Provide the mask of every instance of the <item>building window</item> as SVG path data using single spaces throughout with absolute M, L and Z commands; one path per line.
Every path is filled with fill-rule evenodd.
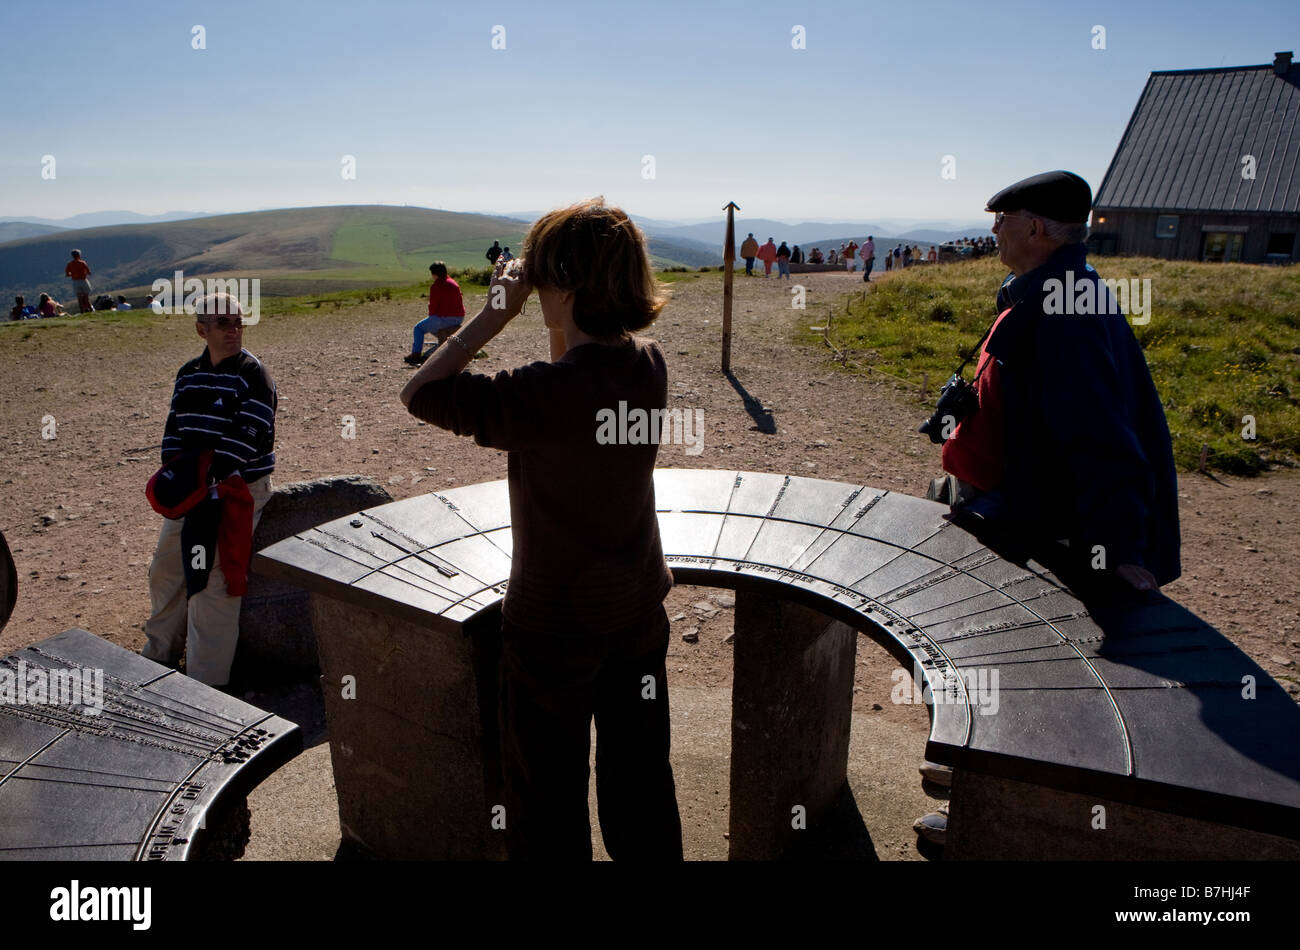
M 1174 215 L 1161 215 L 1157 217 L 1155 235 L 1156 238 L 1173 238 L 1177 236 L 1178 216 Z
M 1207 261 L 1230 262 L 1241 260 L 1244 234 L 1240 232 L 1222 232 L 1208 231 L 1203 234 L 1202 260 Z
M 1296 234 L 1292 232 L 1271 232 L 1269 238 L 1266 255 L 1282 255 L 1290 258 L 1294 250 Z

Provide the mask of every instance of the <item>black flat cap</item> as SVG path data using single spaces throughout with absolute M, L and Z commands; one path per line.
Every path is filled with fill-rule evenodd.
M 1086 223 L 1092 204 L 1092 190 L 1084 179 L 1069 171 L 1057 170 L 1028 177 L 1005 188 L 988 200 L 985 211 L 1006 212 L 1024 210 L 1043 217 L 1067 223 Z

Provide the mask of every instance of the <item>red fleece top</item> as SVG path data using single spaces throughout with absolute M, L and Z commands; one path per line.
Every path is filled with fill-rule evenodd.
M 446 317 L 465 317 L 465 312 L 462 294 L 458 284 L 454 279 L 438 277 L 430 287 L 428 303 L 428 315 Z
M 942 445 L 942 469 L 982 491 L 991 491 L 999 487 L 1005 478 L 1005 410 L 999 364 L 983 347 L 976 368 L 975 389 L 979 399 L 979 410 L 962 421 Z M 988 337 L 992 336 L 1010 309 L 1001 313 Z
M 228 596 L 243 596 L 247 590 L 247 572 L 252 553 L 254 502 L 247 484 L 236 472 L 215 484 L 218 498 L 223 502 L 217 533 L 216 546 L 226 580 Z M 146 496 L 155 511 L 170 519 L 181 519 L 208 497 L 208 474 L 213 454 L 212 449 L 196 454 L 179 454 L 163 465 L 147 483 Z M 160 497 L 161 481 L 164 477 L 177 480 L 166 501 Z M 188 567 L 189 561 L 182 550 L 182 559 Z

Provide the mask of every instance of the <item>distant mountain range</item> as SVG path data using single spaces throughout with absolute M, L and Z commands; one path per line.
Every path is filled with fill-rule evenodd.
M 5 221 L 0 223 L 0 243 L 17 240 L 24 238 L 42 235 L 64 230 L 56 226 L 18 221 Z
M 872 221 L 856 220 L 838 220 L 792 224 L 786 221 L 762 218 L 748 219 L 742 216 L 737 217 L 738 241 L 751 230 L 761 243 L 769 236 L 794 244 L 813 244 L 829 235 L 839 234 L 850 235 L 859 241 L 869 233 L 876 236 L 889 235 L 896 241 L 929 242 L 939 243 L 964 237 L 976 237 L 987 233 L 993 218 L 962 220 L 883 218 Z M 634 214 L 632 218 L 648 236 L 655 235 L 676 240 L 689 239 L 720 248 L 725 228 L 725 215 L 721 211 L 716 217 L 675 220 L 648 217 Z M 543 211 L 508 212 L 507 217 L 529 222 L 534 221 Z
M 52 219 L 16 216 L 7 218 L 5 222 L 20 222 L 37 224 L 66 229 L 98 227 L 120 224 L 159 223 L 209 216 L 206 212 L 182 211 L 171 211 L 156 215 L 145 215 L 129 211 L 121 210 L 83 213 L 60 219 Z
M 510 218 L 416 208 L 377 206 L 329 206 L 192 217 L 166 222 L 141 222 L 55 231 L 49 224 L 17 222 L 19 226 L 44 228 L 42 232 L 0 244 L 0 299 L 48 292 L 60 299 L 71 296 L 71 284 L 62 276 L 70 247 L 78 247 L 92 267 L 91 283 L 97 293 L 146 293 L 153 281 L 183 270 L 186 277 L 259 277 L 263 294 L 281 295 L 414 282 L 428 279 L 428 265 L 439 258 L 453 268 L 487 267 L 484 252 L 493 239 L 518 250 L 528 223 Z M 650 249 L 658 266 L 721 264 L 721 249 L 651 237 Z
M 260 277 L 263 294 L 280 295 L 413 282 L 427 279 L 429 262 L 440 258 L 456 269 L 487 266 L 483 251 L 494 238 L 518 251 L 533 213 L 511 216 L 464 213 L 403 206 L 369 205 L 283 209 L 220 215 L 178 211 L 152 216 L 125 211 L 95 212 L 60 220 L 21 218 L 0 223 L 0 299 L 48 292 L 60 299 L 71 296 L 71 286 L 62 275 L 70 247 L 79 247 L 93 268 L 91 281 L 97 292 L 143 294 L 155 280 L 182 270 L 186 276 Z M 902 229 L 906 221 L 788 223 L 755 217 L 737 220 L 737 246 L 751 230 L 762 243 L 769 236 L 809 250 L 816 245 L 824 250 L 873 233 L 881 248 L 901 242 L 927 244 L 983 233 L 981 226 L 935 222 L 942 227 Z M 705 267 L 721 265 L 725 221 L 720 214 L 716 220 L 690 223 L 650 218 L 635 218 L 645 232 L 655 266 Z
M 129 211 L 105 211 L 79 214 L 63 219 L 51 219 L 32 217 L 15 217 L 0 221 L 0 243 L 46 234 L 54 231 L 79 229 L 127 224 L 161 223 L 207 216 L 203 212 L 172 211 L 157 215 L 144 215 Z

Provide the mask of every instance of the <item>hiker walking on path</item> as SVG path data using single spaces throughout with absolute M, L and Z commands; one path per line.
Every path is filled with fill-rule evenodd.
M 784 240 L 777 250 L 777 254 L 776 259 L 778 267 L 778 277 L 784 277 L 790 280 L 791 274 L 789 265 L 791 254 L 790 250 Z
M 776 260 L 777 254 L 777 247 L 772 237 L 769 237 L 768 241 L 757 250 L 757 257 L 764 263 L 764 278 L 770 276 L 770 272 L 773 264 Z
M 759 246 L 751 231 L 740 247 L 740 255 L 745 261 L 745 271 L 748 276 L 752 276 L 754 261 L 758 254 Z

